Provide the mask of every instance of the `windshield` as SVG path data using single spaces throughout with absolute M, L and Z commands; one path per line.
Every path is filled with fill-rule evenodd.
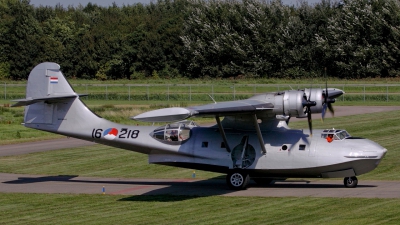
M 350 137 L 349 133 L 347 131 L 343 130 L 341 131 L 336 133 L 336 136 L 341 140 L 346 139 L 344 138 Z
M 342 140 L 352 136 L 346 131 L 344 130 L 338 130 L 332 129 L 330 130 L 324 130 L 321 135 L 321 138 L 327 139 L 338 140 Z
M 197 127 L 197 124 L 192 121 L 181 121 L 183 122 L 179 122 L 165 125 L 166 126 L 159 127 L 152 132 L 151 136 L 156 139 L 169 144 L 179 143 L 186 140 L 190 138 L 190 132 L 191 128 L 196 127 Z

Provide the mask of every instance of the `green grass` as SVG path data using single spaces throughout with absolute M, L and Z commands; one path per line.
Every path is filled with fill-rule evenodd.
M 23 108 L 18 108 L 0 107 L 0 124 L 1 128 L 0 133 L 0 144 L 9 144 L 25 142 L 41 140 L 56 138 L 60 138 L 60 135 L 53 134 L 46 132 L 30 129 L 23 126 L 21 124 L 23 121 Z
M 191 178 L 193 170 L 179 168 L 159 165 L 148 164 L 148 159 L 147 155 L 137 153 L 111 147 L 102 145 L 95 145 L 87 147 L 82 147 L 52 151 L 13 156 L 0 157 L 0 172 L 9 173 L 36 174 L 59 175 L 73 175 L 99 177 L 150 178 Z M 205 179 L 218 176 L 221 174 L 201 171 L 196 171 L 196 178 Z
M 399 211 L 400 199 L 325 198 L 270 198 L 266 197 L 178 196 L 163 195 L 159 196 L 137 196 L 69 194 L 44 194 L 0 193 L 0 224 L 339 224 L 398 224 L 400 217 Z M 0 172 L 10 173 L 58 175 L 72 175 L 102 177 L 169 178 L 191 178 L 192 170 L 156 165 L 148 165 L 146 155 L 100 145 L 95 146 L 59 150 L 14 156 L 0 157 Z M 365 180 L 400 180 L 400 141 L 398 137 L 400 130 L 400 111 L 394 111 L 333 118 L 328 117 L 323 124 L 315 118 L 313 124 L 315 129 L 336 127 L 347 129 L 353 136 L 362 136 L 376 141 L 389 150 L 377 169 L 358 178 Z M 196 178 L 207 179 L 219 176 L 221 174 L 196 171 Z M 291 122 L 290 127 L 307 129 L 307 121 Z M 112 105 L 103 107 L 113 109 Z
M 254 197 L 232 197 L 210 196 L 206 197 L 190 196 L 122 196 L 100 195 L 44 194 L 1 194 L 0 203 L 0 223 L 5 224 L 339 224 L 398 224 L 400 217 L 399 211 L 400 199 L 363 199 L 341 198 L 276 198 Z

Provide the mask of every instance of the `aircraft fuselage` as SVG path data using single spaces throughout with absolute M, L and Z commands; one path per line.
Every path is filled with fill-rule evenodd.
M 349 177 L 364 174 L 374 169 L 386 153 L 386 149 L 374 142 L 367 139 L 350 137 L 329 142 L 322 136 L 323 130 L 314 130 L 312 137 L 306 130 L 301 130 L 281 128 L 273 131 L 262 132 L 266 151 L 265 155 L 262 151 L 255 132 L 242 130 L 230 129 L 225 130 L 226 137 L 231 151 L 229 152 L 224 143 L 217 127 L 194 127 L 190 129 L 187 140 L 178 141 L 162 140 L 156 137 L 154 131 L 158 127 L 148 126 L 127 126 L 107 121 L 106 126 L 100 126 L 78 129 L 73 133 L 63 133 L 62 124 L 58 129 L 58 133 L 107 145 L 143 153 L 149 155 L 149 163 L 159 164 L 224 173 L 236 168 L 243 169 L 249 173 L 251 177 L 299 177 L 306 178 L 321 177 L 325 178 L 342 177 Z M 49 130 L 45 124 L 25 124 L 36 129 Z

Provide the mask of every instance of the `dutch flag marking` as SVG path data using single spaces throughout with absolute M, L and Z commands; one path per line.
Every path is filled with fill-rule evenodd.
M 58 77 L 50 77 L 50 84 L 57 84 L 58 82 Z

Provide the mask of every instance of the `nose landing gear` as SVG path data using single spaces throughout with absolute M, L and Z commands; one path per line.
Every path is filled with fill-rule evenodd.
M 345 177 L 344 180 L 344 186 L 348 188 L 355 188 L 357 186 L 358 182 L 358 181 L 357 177 L 353 176 L 354 177 Z

